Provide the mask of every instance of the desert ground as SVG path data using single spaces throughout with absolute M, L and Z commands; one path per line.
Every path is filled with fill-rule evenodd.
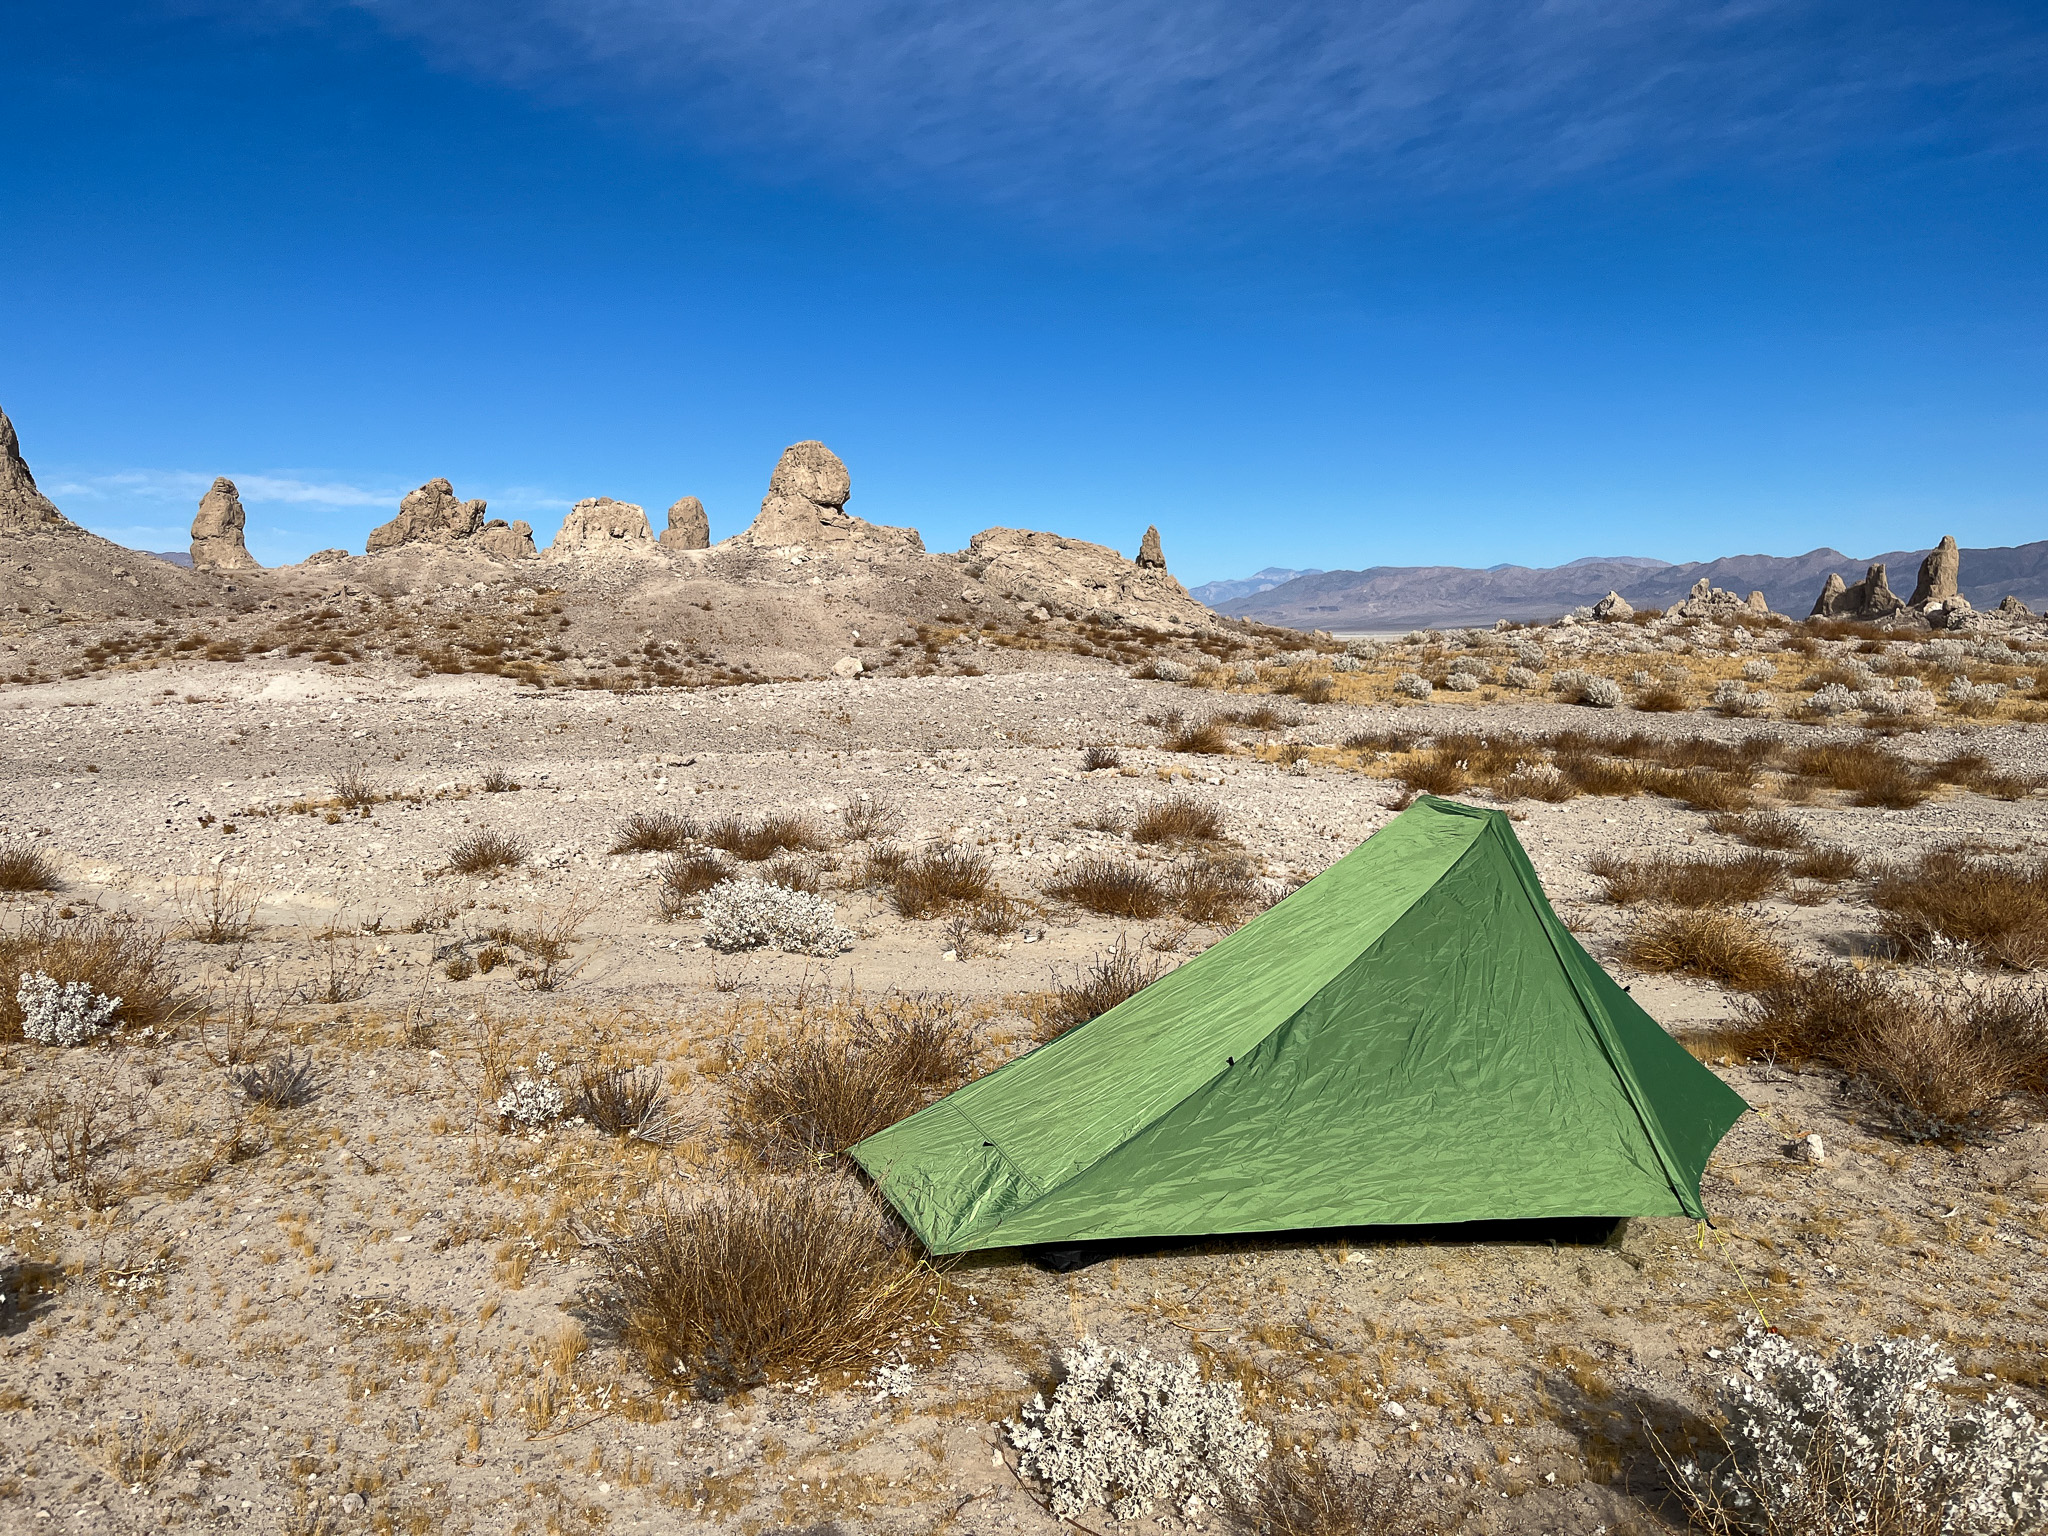
M 1773 622 L 1704 635 L 1694 623 L 1587 643 L 1590 627 L 1276 652 L 1206 670 L 1003 647 L 956 630 L 915 675 L 596 690 L 383 662 L 120 654 L 78 625 L 60 643 L 113 661 L 0 692 L 0 839 L 43 860 L 51 886 L 6 898 L 12 960 L 93 923 L 143 945 L 166 992 L 154 1023 L 65 1049 L 21 1039 L 0 1049 L 7 1272 L 0 1384 L 0 1527 L 116 1531 L 1057 1530 L 1003 1429 L 1079 1338 L 1200 1359 L 1290 1449 L 1379 1476 L 1405 1518 L 1515 1533 L 1683 1529 L 1656 1452 L 1703 1435 L 1717 1356 L 1756 1318 L 1814 1344 L 1901 1333 L 1945 1340 L 1976 1391 L 2048 1388 L 2048 1143 L 2023 1084 L 1995 1085 L 1965 1131 L 1928 1136 L 1837 1066 L 1753 1047 L 1739 984 L 1632 963 L 1632 934 L 1676 911 L 1728 917 L 1796 968 L 1845 961 L 1928 999 L 2025 990 L 2023 953 L 1903 945 L 1882 877 L 1944 857 L 2039 861 L 2048 837 L 2041 736 L 2022 690 L 1913 717 L 1700 708 L 1716 680 L 1765 655 L 1780 679 L 1911 660 L 1928 642 Z M 1638 1219 L 1618 1247 L 1375 1239 L 1369 1234 L 1180 1245 L 1057 1274 L 1014 1252 L 910 1269 L 914 1305 L 858 1348 L 736 1383 L 659 1367 L 603 1306 L 609 1244 L 768 1158 L 742 1097 L 777 1054 L 905 1006 L 942 1019 L 971 1074 L 1033 1045 L 1103 956 L 1177 965 L 1368 837 L 1416 787 L 1505 807 L 1562 917 L 1644 1004 L 1754 1106 L 1716 1153 L 1704 1189 L 1716 1225 Z M 694 856 L 818 889 L 854 940 L 829 956 L 712 950 L 681 879 L 664 914 L 661 874 Z M 1588 709 L 1547 688 L 1397 689 L 1404 673 L 1499 670 L 1533 644 L 1632 678 L 1637 638 L 1685 696 L 1680 707 Z M 664 1103 L 630 1135 L 580 1115 L 521 1126 L 497 1107 L 521 1079 L 637 1067 Z M 897 856 L 938 846 L 978 858 L 992 889 L 899 912 Z M 1161 878 L 1170 892 L 1141 916 L 1098 913 L 1060 880 L 1095 857 Z M 1690 909 L 1616 887 L 1694 857 L 1770 866 Z M 285 1108 L 256 1103 L 234 1078 L 289 1054 L 311 1081 Z M 1133 841 L 1148 809 L 1193 803 L 1218 817 L 1197 841 Z M 615 852 L 632 816 L 689 822 L 683 849 Z M 772 816 L 808 830 L 780 852 L 743 838 Z M 509 863 L 458 872 L 478 833 L 504 840 Z M 1876 763 L 1909 787 L 1872 794 L 1844 763 Z M 785 1176 L 844 1182 L 827 1153 Z M 1172 874 L 1217 871 L 1222 894 Z

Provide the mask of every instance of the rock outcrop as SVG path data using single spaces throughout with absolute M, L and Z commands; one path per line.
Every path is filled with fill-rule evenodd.
M 707 549 L 710 545 L 708 515 L 700 499 L 694 496 L 682 496 L 668 508 L 667 527 L 658 541 L 666 549 L 679 551 Z
M 850 476 L 843 462 L 821 442 L 809 440 L 789 446 L 779 459 L 760 510 L 744 537 L 757 546 L 779 548 L 871 540 L 921 552 L 924 546 L 916 530 L 871 524 L 845 513 L 845 504 L 850 498 Z
M 1997 606 L 1997 612 L 2014 617 L 2031 617 L 2033 612 L 2029 606 L 2015 595 L 2008 594 Z
M 1630 619 L 1634 613 L 1634 607 L 1616 591 L 1610 590 L 1606 596 L 1593 605 L 1593 615 L 1596 619 L 1604 621 L 1620 621 Z
M 1922 562 L 1913 594 L 1908 603 L 1913 608 L 1923 610 L 1932 605 L 1947 605 L 1959 595 L 1958 583 L 1960 564 L 1958 546 L 1953 536 L 1944 536 Z
M 581 499 L 572 507 L 547 551 L 552 557 L 578 553 L 652 553 L 656 543 L 642 506 L 605 497 Z
M 1167 569 L 1157 525 L 1149 525 L 1142 539 L 1140 550 L 1135 562 L 1139 567 L 1163 572 Z
M 246 515 L 234 483 L 225 477 L 217 477 L 209 490 L 200 500 L 191 529 L 190 555 L 193 569 L 229 572 L 262 569 L 245 548 L 244 537 Z
M 1769 610 L 1762 591 L 1753 591 L 1745 598 L 1730 590 L 1713 587 L 1709 579 L 1703 576 L 1691 588 L 1686 599 L 1670 610 L 1681 616 L 1705 618 L 1728 617 L 1738 613 L 1766 614 Z
M 1870 565 L 1862 582 L 1845 586 L 1838 575 L 1831 572 L 1816 603 L 1811 616 L 1873 621 L 1891 617 L 1903 611 L 1907 606 L 1889 589 L 1885 563 L 1880 562 Z
M 537 558 L 538 553 L 533 539 L 531 526 L 524 519 L 508 523 L 503 519 L 489 519 L 475 538 L 475 547 L 485 554 L 502 559 L 524 559 Z
M 0 533 L 70 530 L 76 527 L 39 490 L 30 469 L 21 455 L 16 430 L 4 411 L 0 411 Z
M 993 528 L 975 534 L 964 554 L 966 570 L 983 592 L 1008 600 L 1022 610 L 1095 616 L 1115 621 L 1205 629 L 1215 624 L 1215 617 L 1188 595 L 1179 582 L 1163 570 L 1142 566 L 1107 547 L 1040 531 Z
M 483 527 L 486 501 L 479 499 L 465 502 L 455 497 L 450 480 L 437 477 L 402 498 L 397 517 L 372 531 L 366 543 L 367 552 L 373 554 L 409 543 L 452 544 L 474 537 Z

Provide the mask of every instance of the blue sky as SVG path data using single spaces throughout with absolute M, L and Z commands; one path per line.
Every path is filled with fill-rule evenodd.
M 818 436 L 848 460 L 858 515 L 917 526 L 940 549 L 993 524 L 1052 528 L 1133 551 L 1151 521 L 1188 582 L 1280 565 L 1553 563 L 1593 553 L 1689 558 L 2048 538 L 2047 18 L 2037 6 L 1555 0 L 1550 3 L 1068 0 L 999 7 L 966 0 L 239 0 L 139 0 L 91 7 L 17 7 L 0 72 L 0 392 L 43 484 L 72 517 L 124 543 L 176 549 L 213 474 L 239 480 L 260 560 L 361 543 L 406 489 L 438 474 L 548 537 L 574 498 L 705 499 L 718 537 L 745 526 L 785 443 Z

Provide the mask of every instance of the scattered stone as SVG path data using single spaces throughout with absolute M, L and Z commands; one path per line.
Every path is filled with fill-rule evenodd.
M 190 552 L 193 568 L 198 570 L 249 571 L 262 569 L 247 552 L 244 542 L 245 513 L 233 481 L 218 476 L 200 501 L 191 528 Z
M 476 537 L 476 545 L 482 552 L 499 558 L 512 559 L 536 558 L 538 553 L 533 539 L 531 526 L 524 519 L 508 523 L 503 519 L 490 519 Z
M 707 549 L 710 545 L 708 516 L 701 500 L 694 496 L 682 496 L 668 508 L 667 527 L 658 542 L 665 548 L 675 550 Z
M 1932 605 L 1946 605 L 1958 595 L 1959 553 L 1955 537 L 1946 535 L 1921 563 L 1915 589 L 1908 605 L 1916 609 L 1924 609 Z
M 1630 619 L 1634 613 L 1633 606 L 1616 591 L 1611 590 L 1606 596 L 1593 605 L 1593 617 L 1603 621 L 1620 621 Z
M 860 674 L 865 670 L 863 663 L 857 658 L 850 656 L 842 656 L 833 665 L 831 669 L 834 676 L 844 679 L 851 678 Z
M 654 536 L 641 505 L 600 497 L 580 500 L 572 508 L 548 549 L 551 556 L 594 551 L 647 553 L 655 548 Z
M 402 498 L 397 517 L 369 533 L 365 551 L 372 554 L 409 543 L 450 544 L 475 536 L 483 527 L 486 503 L 482 498 L 465 502 L 455 497 L 450 480 L 436 477 Z
M 39 490 L 30 469 L 21 455 L 16 430 L 4 411 L 0 411 L 0 532 L 25 532 L 72 529 L 76 527 Z
M 1141 568 L 1164 571 L 1166 567 L 1160 536 L 1156 524 L 1148 527 L 1143 537 L 1136 563 Z

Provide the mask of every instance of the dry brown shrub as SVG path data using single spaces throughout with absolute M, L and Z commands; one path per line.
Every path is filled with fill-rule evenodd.
M 1471 779 L 1466 766 L 1455 749 L 1439 746 L 1403 765 L 1398 774 L 1398 780 L 1412 792 L 1444 796 L 1455 795 L 1468 787 Z
M 862 842 L 892 835 L 900 829 L 903 818 L 900 810 L 888 797 L 872 792 L 862 792 L 855 795 L 841 811 L 842 837 L 848 842 Z
M 1301 723 L 1301 716 L 1280 710 L 1270 701 L 1262 701 L 1255 705 L 1224 714 L 1218 717 L 1243 728 L 1266 732 L 1288 728 Z
M 1915 995 L 1887 976 L 1837 963 L 1783 978 L 1746 1001 L 1735 1041 L 1742 1050 L 1791 1062 L 1817 1062 L 1843 1069 L 1891 1129 L 1910 1140 L 1982 1141 L 2016 1125 L 2023 1099 L 2048 1091 L 2048 995 L 2036 990 L 1981 988 L 1938 999 Z
M 1622 955 L 1629 963 L 1647 972 L 1694 974 L 1738 990 L 1756 990 L 1783 978 L 1791 970 L 1788 954 L 1744 913 L 1712 909 L 1671 909 L 1646 913 L 1623 940 Z
M 1090 744 L 1083 749 L 1083 770 L 1094 771 L 1118 768 L 1121 763 L 1120 754 L 1115 746 L 1106 744 Z
M 1140 813 L 1129 834 L 1133 842 L 1143 844 L 1222 841 L 1225 837 L 1223 820 L 1216 808 L 1186 791 L 1178 791 L 1153 802 Z
M 1792 876 L 1834 884 L 1854 878 L 1861 868 L 1861 857 L 1849 849 L 1837 846 L 1823 846 L 1806 850 L 1789 865 L 1789 872 Z
M 885 844 L 870 847 L 865 855 L 851 870 L 848 882 L 851 887 L 864 890 L 891 885 L 913 856 L 910 851 L 897 845 Z
M 367 763 L 361 762 L 345 766 L 337 773 L 331 783 L 336 799 L 341 806 L 348 809 L 361 809 L 374 804 L 384 798 L 382 791 L 370 776 Z
M 794 1167 L 825 1161 L 919 1109 L 965 1081 L 980 1050 L 978 1038 L 947 999 L 924 996 L 858 1005 L 846 1032 L 835 1035 L 816 1023 L 804 1026 L 736 1074 L 728 1088 L 725 1116 L 728 1136 L 766 1166 Z
M 1226 755 L 1232 748 L 1222 725 L 1212 718 L 1198 722 L 1185 721 L 1168 729 L 1163 744 L 1166 750 L 1195 755 Z
M 670 811 L 633 812 L 621 823 L 609 852 L 614 855 L 641 852 L 674 852 L 702 839 L 700 831 L 689 818 Z
M 979 902 L 987 897 L 994 886 L 992 861 L 987 854 L 958 845 L 929 845 L 902 863 L 891 880 L 891 899 L 899 915 L 912 919 L 926 918 L 957 904 Z
M 1966 947 L 1982 961 L 2030 970 L 2048 963 L 2048 860 L 2032 864 L 2002 858 L 1977 856 L 1965 847 L 1952 845 L 1929 852 L 1910 868 L 1888 868 L 1878 879 L 1871 899 L 1883 915 L 1884 930 L 1909 956 L 1931 958 L 1940 939 Z
M 57 879 L 54 867 L 46 856 L 26 841 L 0 842 L 0 892 L 23 892 L 53 890 L 56 886 Z
M 0 930 L 0 1043 L 22 1041 L 23 1014 L 15 990 L 21 974 L 41 972 L 63 987 L 81 981 L 101 997 L 122 999 L 115 1019 L 124 1037 L 135 1038 L 150 1030 L 162 1035 L 170 1026 L 196 1013 L 196 1007 L 167 965 L 161 935 L 138 924 L 91 911 L 67 920 L 47 910 L 31 914 L 15 931 Z
M 665 1087 L 660 1072 L 651 1068 L 585 1066 L 580 1070 L 568 1114 L 582 1118 L 605 1134 L 628 1136 L 662 1145 L 672 1138 Z
M 1596 753 L 1576 746 L 1558 748 L 1553 759 L 1553 765 L 1578 792 L 1594 796 L 1627 797 L 1642 793 L 1646 788 L 1644 768 L 1639 763 Z
M 1932 792 L 1930 780 L 1909 762 L 1872 738 L 1851 742 L 1833 742 L 1802 749 L 1793 756 L 1793 770 L 1800 775 L 1848 793 L 1856 806 L 1892 809 L 1910 808 L 1924 802 Z
M 1164 973 L 1164 961 L 1149 961 L 1120 934 L 1113 947 L 1082 968 L 1071 980 L 1056 980 L 1052 1004 L 1040 1021 L 1037 1033 L 1041 1042 L 1048 1041 L 1104 1013 L 1133 996 Z
M 801 814 L 777 812 L 754 821 L 728 816 L 710 825 L 703 834 L 706 842 L 745 861 L 758 863 L 784 851 L 819 850 L 829 846 L 829 841 L 814 822 Z
M 1102 855 L 1087 855 L 1066 865 L 1046 887 L 1048 895 L 1102 915 L 1145 919 L 1157 916 L 1167 907 L 1167 896 L 1158 877 L 1136 864 Z
M 1598 851 L 1588 859 L 1588 871 L 1604 882 L 1606 900 L 1625 905 L 1651 901 L 1688 909 L 1742 905 L 1763 899 L 1784 883 L 1784 862 L 1760 852 L 1748 852 L 1725 858 L 1703 857 L 1684 859 L 1631 859 Z
M 1248 1494 L 1226 1494 L 1221 1513 L 1232 1536 L 1431 1536 L 1446 1529 L 1439 1513 L 1414 1486 L 1387 1467 L 1370 1477 L 1334 1468 L 1322 1454 L 1295 1455 L 1274 1451 Z
M 731 875 L 730 869 L 718 855 L 704 850 L 669 854 L 657 867 L 657 910 L 663 921 L 672 921 L 693 909 L 698 898 Z
M 1411 750 L 1421 738 L 1413 733 L 1388 728 L 1366 728 L 1349 733 L 1342 741 L 1344 749 L 1360 752 L 1405 752 Z M 1242 723 L 1249 723 L 1244 714 L 1234 717 Z
M 914 1324 L 928 1321 L 937 1302 L 935 1272 L 918 1262 L 907 1239 L 874 1197 L 849 1179 L 736 1174 L 663 1201 L 634 1233 L 599 1245 L 602 1310 L 660 1388 L 681 1386 L 711 1401 L 774 1379 L 863 1366 L 887 1353 Z
M 1749 814 L 1723 813 L 1712 816 L 1708 824 L 1712 831 L 1735 838 L 1751 847 L 1778 851 L 1801 850 L 1810 847 L 1808 836 L 1795 820 L 1781 812 L 1765 810 Z
M 1653 786 L 1658 793 L 1705 811 L 1720 813 L 1746 811 L 1754 802 L 1752 784 L 1743 772 L 1703 766 L 1679 769 L 1668 769 L 1654 776 Z
M 1635 708 L 1645 712 L 1678 712 L 1688 708 L 1688 701 L 1684 693 L 1673 685 L 1667 683 L 1653 685 L 1640 694 L 1635 702 Z
M 2017 771 L 1996 769 L 1980 752 L 1958 751 L 1929 769 L 1930 778 L 2002 800 L 2015 801 L 2024 798 L 2042 786 L 2042 780 L 2037 776 Z
M 1188 922 L 1221 927 L 1235 923 L 1247 910 L 1263 904 L 1263 891 L 1247 860 L 1241 859 L 1198 858 L 1173 867 L 1164 880 L 1165 897 L 1175 913 Z
M 499 831 L 486 829 L 477 831 L 460 840 L 450 852 L 448 868 L 456 873 L 470 875 L 487 874 L 523 865 L 529 856 L 524 845 L 517 837 Z

